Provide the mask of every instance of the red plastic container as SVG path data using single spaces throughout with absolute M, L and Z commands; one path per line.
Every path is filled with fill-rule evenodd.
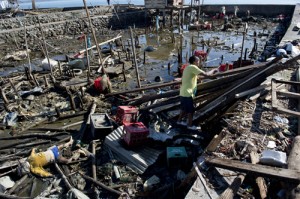
M 221 72 L 225 72 L 226 70 L 226 64 L 221 64 L 219 67 L 219 71 Z M 233 68 L 233 64 L 228 64 L 228 70 L 232 70 Z
M 131 123 L 136 122 L 137 117 L 138 113 L 138 108 L 134 106 L 119 106 L 117 110 L 116 118 L 116 122 L 121 125 L 127 123 Z
M 147 127 L 141 122 L 138 122 L 134 123 L 126 123 L 124 124 L 123 133 L 123 139 L 127 145 L 131 147 L 136 146 L 138 146 L 144 144 L 147 140 L 147 136 L 149 135 L 149 131 Z

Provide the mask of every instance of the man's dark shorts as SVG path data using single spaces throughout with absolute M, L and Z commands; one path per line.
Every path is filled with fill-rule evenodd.
M 180 96 L 181 106 L 181 110 L 187 113 L 192 113 L 194 112 L 194 108 L 193 99 L 192 97 L 184 97 Z

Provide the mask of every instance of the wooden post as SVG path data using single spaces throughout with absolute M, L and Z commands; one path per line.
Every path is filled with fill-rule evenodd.
M 244 43 L 245 37 L 247 30 L 247 25 L 248 27 L 247 22 L 244 26 L 243 37 L 242 42 L 242 46 L 240 58 L 239 67 L 243 66 L 242 65 L 242 61 L 243 53 Z
M 6 97 L 4 90 L 3 91 L 2 87 L 0 87 L 0 93 L 2 98 L 4 102 L 5 105 L 6 103 L 6 106 L 9 102 Z
M 180 38 L 180 51 L 181 61 L 182 61 L 183 51 L 183 33 L 182 32 L 179 34 Z M 181 62 L 181 63 L 182 63 L 182 62 Z
M 166 12 L 164 8 L 163 10 L 163 28 L 165 28 L 166 22 Z
M 192 10 L 193 4 L 193 0 L 191 0 L 190 16 L 189 23 L 190 24 L 192 24 L 192 12 L 193 8 Z
M 201 4 L 200 0 L 199 1 L 199 3 L 198 12 L 197 20 L 200 24 L 200 20 L 201 8 Z M 205 0 L 203 0 L 203 1 L 204 1 Z
M 89 81 L 90 75 L 90 63 L 88 49 L 87 39 L 86 34 L 84 37 L 85 41 L 86 55 L 87 62 L 88 68 L 87 78 Z
M 36 7 L 35 0 L 32 0 L 32 10 L 36 10 Z
M 31 63 L 30 56 L 29 52 L 27 39 L 26 26 L 26 22 L 24 22 L 24 36 L 25 42 L 26 52 L 28 60 L 29 68 L 28 66 L 29 72 L 28 70 L 29 76 L 30 78 L 31 76 L 31 70 L 32 72 Z
M 47 60 L 49 65 L 50 71 L 52 76 L 54 76 L 53 73 L 52 66 L 51 66 L 48 52 L 45 39 L 44 33 L 42 28 L 41 25 L 40 20 L 38 15 L 37 17 L 38 21 L 40 30 L 41 31 L 42 41 L 43 39 L 43 44 L 45 51 Z
M 102 60 L 101 53 L 97 40 L 94 28 L 92 24 L 92 22 L 90 16 L 89 11 L 86 4 L 86 0 L 83 0 L 84 5 L 86 12 L 89 22 L 90 27 L 92 31 L 93 36 L 96 46 L 99 57 L 99 64 L 100 68 L 102 65 L 102 72 L 105 73 L 105 72 Z
M 248 59 L 247 58 L 247 54 L 248 48 L 246 48 L 245 51 L 244 56 L 244 60 Z
M 16 88 L 11 79 L 8 79 L 10 84 L 12 87 L 15 93 L 18 97 L 18 100 L 17 101 L 21 100 L 21 97 Z
M 171 9 L 170 18 L 170 26 L 173 27 L 173 9 Z
M 133 37 L 133 33 L 131 28 L 130 26 L 130 31 L 131 41 L 133 54 L 134 60 L 135 69 L 136 73 L 138 88 L 141 88 L 140 80 L 138 70 L 138 65 L 136 56 L 135 47 L 133 41 L 134 43 Z
M 71 90 L 67 89 L 67 92 L 70 99 L 70 102 L 72 110 L 76 110 L 76 108 L 73 96 L 70 91 Z
M 122 66 L 123 78 L 124 80 L 122 81 L 126 82 L 126 78 L 125 69 L 125 64 L 126 63 L 122 62 Z
M 92 175 L 94 180 L 97 181 L 96 168 L 96 145 L 95 141 L 92 141 L 92 152 L 93 156 L 92 163 Z
M 184 22 L 185 18 L 185 10 L 183 8 L 182 13 L 182 21 L 181 26 L 182 24 L 182 30 L 184 27 L 185 20 Z
M 42 77 L 44 78 L 45 86 L 46 88 L 49 87 L 49 84 L 46 76 Z
M 172 43 L 175 43 L 175 35 L 176 34 L 172 33 Z
M 40 86 L 36 78 L 35 74 L 32 75 L 32 76 L 36 86 Z
M 146 62 L 146 51 L 144 49 L 144 55 L 143 64 L 147 63 Z
M 299 165 L 300 163 L 299 155 L 300 147 L 300 140 L 299 131 L 300 131 L 298 128 L 298 135 L 295 137 L 293 142 L 292 149 L 290 152 L 287 163 L 288 165 L 288 169 L 292 169 L 295 170 L 300 171 Z M 299 193 L 300 188 L 300 184 L 297 185 L 296 183 L 295 187 L 293 184 L 292 187 L 289 183 L 289 188 L 292 188 L 291 195 L 291 197 L 289 198 L 296 199 L 300 199 L 300 191 Z

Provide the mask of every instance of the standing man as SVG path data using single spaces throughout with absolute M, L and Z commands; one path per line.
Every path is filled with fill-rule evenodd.
M 200 69 L 199 66 L 200 59 L 196 56 L 190 56 L 189 61 L 190 65 L 185 68 L 183 72 L 182 79 L 182 83 L 180 89 L 180 90 L 181 112 L 177 121 L 177 124 L 182 125 L 187 125 L 187 128 L 191 130 L 201 130 L 201 126 L 193 126 L 192 124 L 194 111 L 194 107 L 193 98 L 195 97 L 197 89 L 197 76 L 200 75 L 206 77 L 208 77 L 217 72 L 217 70 L 213 70 L 209 72 L 206 72 Z M 187 115 L 187 123 L 181 120 Z

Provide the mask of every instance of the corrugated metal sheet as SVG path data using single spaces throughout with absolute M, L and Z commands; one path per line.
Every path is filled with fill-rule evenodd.
M 159 150 L 145 146 L 139 147 L 135 149 L 128 150 L 123 147 L 124 143 L 122 143 L 123 127 L 124 126 L 121 126 L 115 130 L 105 138 L 104 145 L 110 149 L 121 161 L 125 162 L 139 173 L 141 174 L 151 165 L 156 162 L 156 161 L 162 150 Z

